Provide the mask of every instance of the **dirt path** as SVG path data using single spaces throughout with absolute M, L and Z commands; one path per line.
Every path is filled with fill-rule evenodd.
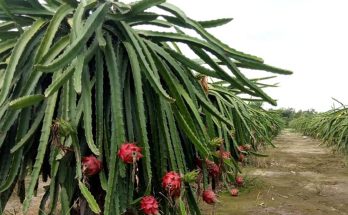
M 246 168 L 245 175 L 250 178 L 256 178 L 253 184 L 257 186 L 249 192 L 245 191 L 237 198 L 230 197 L 226 194 L 221 196 L 221 203 L 216 206 L 217 210 L 215 214 L 220 215 L 244 214 L 271 215 L 305 215 L 309 214 L 318 215 L 348 215 L 348 167 L 342 155 L 333 154 L 332 151 L 324 146 L 319 146 L 320 142 L 289 131 L 285 131 L 273 141 L 278 147 L 267 152 L 270 156 L 260 160 L 258 168 Z

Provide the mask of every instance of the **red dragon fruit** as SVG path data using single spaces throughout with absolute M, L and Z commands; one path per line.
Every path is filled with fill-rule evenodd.
M 219 150 L 216 152 L 217 156 L 222 157 L 224 159 L 230 159 L 231 157 L 231 153 L 227 151 L 222 151 L 224 150 L 221 151 Z
M 239 192 L 240 191 L 236 188 L 234 188 L 230 190 L 230 191 L 231 196 L 235 196 L 234 197 L 238 196 Z
M 159 206 L 157 200 L 152 196 L 144 196 L 141 201 L 140 203 L 140 207 L 144 214 L 149 215 L 159 215 Z
M 208 203 L 206 204 L 211 204 L 211 205 L 216 203 L 218 201 L 217 198 L 216 194 L 211 190 L 206 190 L 204 191 L 203 192 L 202 197 L 204 202 Z
M 247 151 L 251 150 L 251 145 L 250 144 L 246 144 L 244 145 L 238 146 L 238 150 L 241 151 Z
M 84 175 L 89 176 L 95 175 L 95 174 L 99 173 L 102 167 L 101 161 L 96 158 L 95 156 L 91 155 L 82 158 L 82 168 Z
M 243 186 L 244 182 L 244 180 L 242 176 L 237 176 L 235 180 L 237 185 L 239 186 Z
M 181 178 L 179 174 L 173 171 L 167 173 L 166 174 L 162 179 L 162 187 L 168 192 L 169 196 L 174 197 L 178 197 L 180 196 L 181 186 Z
M 244 151 L 245 150 L 243 145 L 239 145 L 241 146 L 238 146 L 238 151 Z
M 135 163 L 137 161 L 144 156 L 141 153 L 142 149 L 134 144 L 135 143 L 124 143 L 126 144 L 122 144 L 118 152 L 118 155 L 124 163 L 131 164 Z
M 245 155 L 242 153 L 240 153 L 238 157 L 238 160 L 239 162 L 243 162 L 245 158 Z
M 216 177 L 220 175 L 220 167 L 212 161 L 208 160 L 206 160 L 207 167 L 208 171 L 211 176 Z

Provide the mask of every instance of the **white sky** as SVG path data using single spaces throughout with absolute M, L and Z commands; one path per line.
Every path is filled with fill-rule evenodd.
M 203 20 L 230 17 L 235 18 L 232 22 L 224 26 L 208 30 L 232 47 L 242 51 L 262 57 L 265 63 L 294 71 L 294 75 L 278 77 L 274 82 L 280 82 L 280 87 L 266 90 L 273 98 L 278 99 L 278 107 L 293 107 L 297 109 L 305 109 L 314 108 L 320 111 L 331 109 L 333 102 L 331 97 L 336 98 L 344 103 L 348 104 L 347 78 L 348 58 L 348 0 L 216 0 L 212 1 L 196 0 L 167 0 L 167 2 L 174 4 L 186 12 L 189 17 L 199 20 Z M 257 74 L 264 77 L 265 73 L 257 73 Z

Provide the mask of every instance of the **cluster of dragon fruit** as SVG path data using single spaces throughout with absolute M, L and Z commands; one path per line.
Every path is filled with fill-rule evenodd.
M 191 183 L 193 182 L 197 183 L 197 186 L 200 186 L 202 179 L 203 164 L 207 168 L 210 179 L 215 181 L 214 185 L 219 181 L 219 179 L 224 172 L 224 160 L 233 159 L 230 152 L 222 150 L 217 150 L 216 154 L 220 159 L 221 162 L 218 163 L 208 159 L 204 160 L 196 157 L 196 163 L 197 169 L 193 171 L 183 174 L 174 171 L 170 171 L 165 174 L 162 179 L 162 187 L 167 198 L 174 201 L 181 196 L 184 184 L 183 182 Z M 142 153 L 142 148 L 138 147 L 135 143 L 123 143 L 121 146 L 117 154 L 120 159 L 126 164 L 134 165 L 143 157 Z M 102 162 L 93 155 L 82 157 L 82 170 L 85 177 L 89 177 L 98 174 L 102 168 Z M 140 201 L 140 210 L 147 215 L 156 215 L 160 214 L 160 210 L 159 203 L 155 196 L 151 195 L 147 195 L 142 197 Z M 210 205 L 213 205 L 218 202 L 218 196 L 215 190 L 216 185 L 211 188 L 202 190 L 197 192 L 204 202 Z M 234 197 L 238 196 L 240 187 L 244 186 L 244 178 L 240 175 L 235 175 L 233 188 L 229 190 L 230 195 Z M 238 161 L 243 163 L 246 155 L 251 148 L 250 145 L 238 146 L 239 155 L 238 156 Z

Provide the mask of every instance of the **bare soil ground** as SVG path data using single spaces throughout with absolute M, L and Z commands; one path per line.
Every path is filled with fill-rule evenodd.
M 348 173 L 347 158 L 339 154 L 324 146 L 319 146 L 320 142 L 311 138 L 286 130 L 273 141 L 277 148 L 266 150 L 270 157 L 258 159 L 257 167 L 246 167 L 243 174 L 250 178 L 257 179 L 257 186 L 253 189 L 242 192 L 239 197 L 232 197 L 227 194 L 222 194 L 220 200 L 222 201 L 216 207 L 215 215 L 230 215 L 235 214 L 242 215 L 246 214 L 271 215 L 348 215 Z M 211 214 L 211 209 L 208 209 L 206 214 Z
M 15 189 L 6 206 L 4 211 L 4 215 L 22 215 L 22 205 L 19 198 L 17 194 L 17 189 Z M 30 207 L 28 211 L 27 215 L 37 215 L 39 212 L 40 203 L 45 191 L 44 186 L 48 186 L 49 184 L 48 182 L 44 183 L 45 182 L 40 181 L 37 193 L 37 195 L 33 197 Z M 26 184 L 29 184 L 29 179 L 28 177 L 28 182 L 26 178 Z

